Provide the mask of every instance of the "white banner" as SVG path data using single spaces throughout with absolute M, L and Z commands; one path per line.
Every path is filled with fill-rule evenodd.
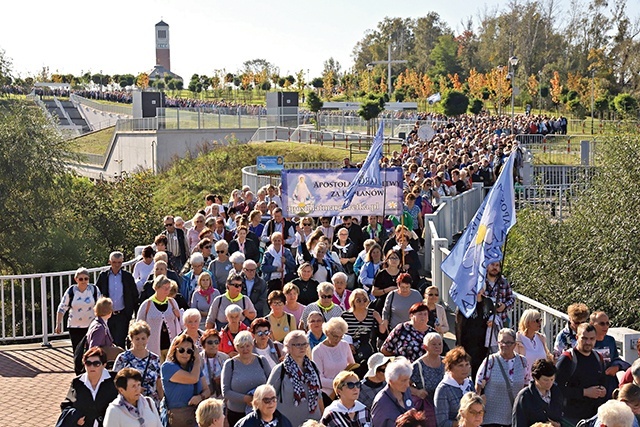
M 282 171 L 282 208 L 286 217 L 300 216 L 315 217 L 343 215 L 359 216 L 376 214 L 381 215 L 399 215 L 402 210 L 402 183 L 403 177 L 401 168 L 381 169 L 383 188 L 366 188 L 358 189 L 349 207 L 345 210 L 341 210 L 347 190 L 358 173 L 359 169 L 333 169 L 329 170 L 309 169 L 290 169 Z

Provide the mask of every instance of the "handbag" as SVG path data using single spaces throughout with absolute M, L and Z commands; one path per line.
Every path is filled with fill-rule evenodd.
M 81 416 L 81 414 L 74 407 L 70 406 L 63 409 L 59 417 L 56 422 L 55 427 L 74 427 L 78 425 L 77 422 Z
M 107 359 L 107 363 L 110 362 L 115 362 L 115 360 L 119 354 L 125 351 L 124 349 L 118 346 L 114 345 L 110 346 L 104 346 L 100 347 L 103 351 L 105 354 Z
M 188 406 L 184 407 L 170 409 L 168 411 L 168 427 L 192 427 L 196 426 L 196 419 L 195 415 L 196 411 L 196 406 Z

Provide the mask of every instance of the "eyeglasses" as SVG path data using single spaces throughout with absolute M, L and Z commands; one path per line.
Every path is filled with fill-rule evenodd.
M 275 301 L 271 303 L 271 306 L 283 306 L 284 304 L 283 302 L 279 301 Z
M 230 283 L 230 286 L 237 287 L 235 288 L 240 288 L 242 287 L 242 283 Z
M 86 360 L 84 363 L 85 366 L 89 367 L 91 366 L 96 367 L 100 367 L 103 363 L 99 360 L 89 361 L 91 360 Z
M 353 301 L 360 303 L 364 303 L 368 302 L 367 299 L 359 298 L 355 298 L 355 300 Z
M 270 330 L 265 330 L 267 331 L 260 331 L 255 333 L 256 336 L 263 337 L 269 336 L 270 332 Z
M 262 398 L 262 403 L 265 404 L 269 404 L 274 403 L 277 401 L 277 397 L 275 396 L 271 396 L 273 397 L 266 397 Z
M 435 296 L 439 296 L 439 294 L 437 293 L 433 294 L 435 293 L 428 293 L 430 294 L 426 294 L 430 297 Z
M 177 352 L 181 354 L 184 354 L 185 352 L 189 355 L 193 355 L 194 354 L 194 350 L 191 348 L 187 348 L 181 347 L 177 349 Z
M 306 348 L 309 344 L 305 342 L 301 343 L 290 343 L 289 345 L 294 348 L 303 349 L 301 348 Z
M 387 259 L 392 260 L 399 261 L 399 257 L 390 257 Z
M 165 227 L 173 227 L 174 225 L 174 223 L 169 223 L 171 224 L 164 224 Z
M 78 277 L 77 276 L 76 281 L 89 281 L 89 278 L 87 277 Z
M 219 345 L 220 340 L 207 340 L 205 343 L 208 345 Z
M 333 297 L 333 295 L 321 295 L 321 298 L 324 299 L 332 299 Z
M 207 249 L 211 249 L 212 247 L 212 245 L 205 245 L 204 248 Z
M 360 389 L 361 387 L 361 383 L 359 382 L 344 382 L 340 388 L 342 388 L 346 386 L 349 389 L 353 389 L 355 388 Z
M 611 323 L 608 321 L 604 322 L 606 321 L 600 321 L 602 322 L 598 322 L 596 323 L 600 326 L 610 326 Z
M 216 250 L 216 253 L 221 254 L 223 254 L 227 252 L 224 250 Z
M 469 415 L 473 416 L 484 415 L 486 411 L 482 410 L 477 411 L 469 409 L 469 411 L 468 409 Z
M 515 344 L 515 341 L 506 341 L 508 342 L 503 341 L 499 341 L 499 344 L 506 346 L 510 346 Z

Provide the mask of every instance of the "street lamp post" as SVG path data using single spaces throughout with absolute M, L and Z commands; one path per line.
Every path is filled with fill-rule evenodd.
M 591 133 L 593 136 L 594 132 L 594 94 L 595 88 L 594 81 L 595 73 L 595 69 L 592 69 L 591 74 Z
M 515 85 L 515 68 L 518 62 L 518 58 L 516 56 L 512 56 L 509 60 L 509 64 L 511 65 L 511 86 L 512 90 L 511 99 L 511 134 L 514 135 L 514 109 L 515 91 L 514 93 Z

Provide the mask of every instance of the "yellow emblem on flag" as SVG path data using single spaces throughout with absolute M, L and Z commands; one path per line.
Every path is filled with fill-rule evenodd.
M 487 226 L 484 224 L 480 224 L 478 228 L 478 230 L 475 241 L 476 245 L 480 245 L 483 242 L 487 232 Z

